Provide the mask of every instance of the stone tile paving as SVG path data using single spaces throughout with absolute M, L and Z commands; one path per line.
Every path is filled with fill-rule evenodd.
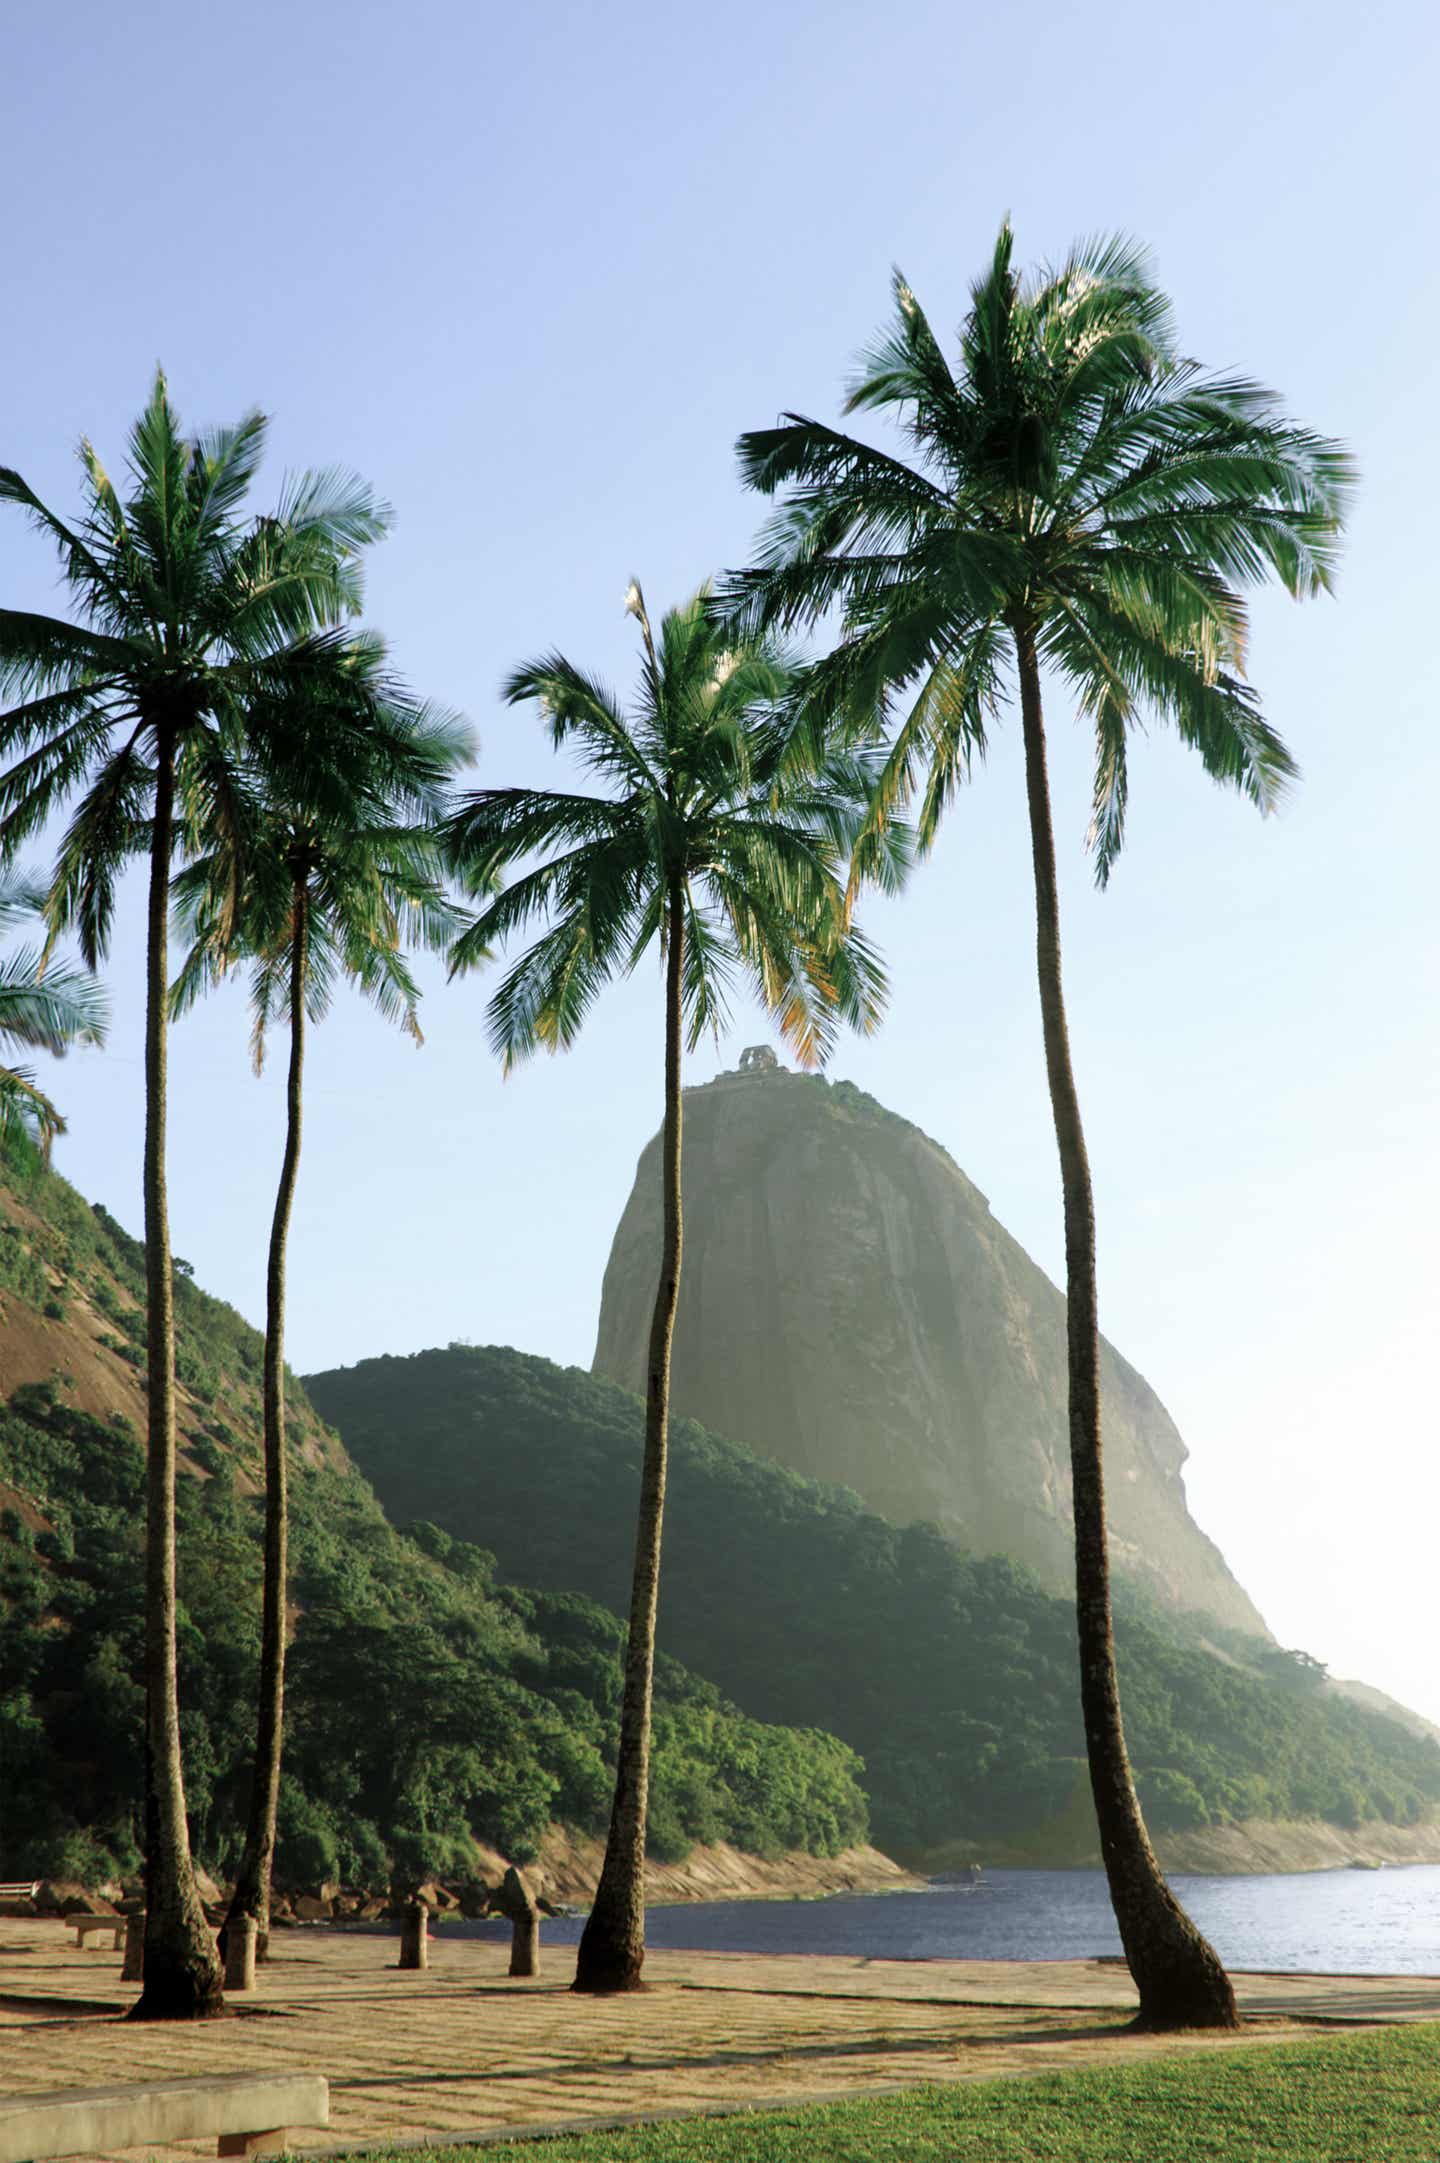
M 109 1950 L 79 1950 L 55 1921 L 0 1921 L 0 2083 L 7 2093 L 213 2073 L 292 2069 L 325 2072 L 331 2083 L 331 2128 L 295 2130 L 296 2148 L 321 2150 L 644 2113 L 781 2101 L 922 2082 L 1027 2073 L 1182 2049 L 1225 2047 L 1221 2037 L 1141 2038 L 1123 2032 L 1136 2000 L 1124 1967 L 1112 1962 L 990 1963 L 657 1952 L 646 1962 L 651 1989 L 619 2000 L 578 1999 L 568 1992 L 573 1950 L 555 1948 L 535 1982 L 509 1982 L 501 1943 L 435 1937 L 428 1972 L 398 1972 L 396 1939 L 325 1931 L 282 1933 L 253 1999 L 232 1999 L 235 2018 L 194 2027 L 134 2026 L 118 2019 L 133 1996 Z M 1440 1980 L 1251 1976 L 1237 1983 L 1253 2024 L 1245 2040 L 1293 2038 L 1328 2023 L 1440 2018 Z M 171 2163 L 200 2150 L 157 2151 Z

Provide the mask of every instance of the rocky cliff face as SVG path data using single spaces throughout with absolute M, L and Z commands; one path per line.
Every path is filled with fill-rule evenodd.
M 673 1408 L 807 1475 L 848 1485 L 893 1522 L 932 1519 L 967 1548 L 1016 1556 L 1057 1590 L 1071 1583 L 1064 1303 L 1059 1291 L 990 1213 L 988 1202 L 943 1149 L 854 1087 L 759 1066 L 685 1093 L 685 1253 L 674 1357 Z M 1147 1382 L 1107 1343 L 1101 1352 L 1113 1556 L 1118 1569 L 1171 1607 L 1205 1612 L 1229 1627 L 1264 1633 L 1264 1621 L 1188 1511 L 1182 1476 L 1186 1446 Z M 605 1274 L 594 1371 L 640 1393 L 661 1233 L 658 1137 L 643 1153 Z

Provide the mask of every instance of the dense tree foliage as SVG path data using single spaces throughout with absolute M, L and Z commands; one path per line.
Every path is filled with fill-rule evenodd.
M 660 1643 L 764 1719 L 821 1724 L 863 1754 L 876 1840 L 911 1855 L 963 1839 L 1007 1846 L 1048 1826 L 1049 1851 L 1094 1837 L 1072 1802 L 1084 1787 L 1072 1612 L 1010 1560 L 962 1554 L 931 1526 L 892 1527 L 846 1490 L 807 1481 L 687 1421 L 673 1426 L 667 1562 Z M 510 1350 L 458 1347 L 407 1358 L 374 1359 L 309 1381 L 313 1402 L 333 1421 L 397 1522 L 423 1515 L 494 1550 L 506 1575 L 617 1605 L 624 1599 L 631 1505 L 642 1447 L 640 1406 L 615 1385 Z M 1173 1618 L 1125 1593 L 1117 1627 L 1129 1733 L 1146 1811 L 1159 1829 L 1310 1814 L 1350 1827 L 1369 1817 L 1411 1823 L 1440 1804 L 1440 1747 L 1335 1694 L 1313 1661 L 1195 1619 Z
M 472 1835 L 524 1859 L 552 1819 L 594 1833 L 606 1825 L 620 1682 L 621 1622 L 583 1597 L 495 1586 L 493 1557 L 431 1526 L 400 1536 L 291 1384 L 292 1591 L 301 1614 L 289 1669 L 290 1732 L 280 1814 L 278 1882 L 301 1887 L 332 1876 L 376 1884 L 434 1869 L 473 1871 Z M 45 1870 L 94 1877 L 137 1866 L 143 1739 L 143 1449 L 131 1424 L 80 1410 L 65 1370 L 11 1393 L 0 1424 L 0 1877 Z M 193 1416 L 178 1481 L 182 1737 L 194 1848 L 217 1874 L 232 1869 L 240 1847 L 253 1747 L 261 1559 L 258 1334 L 177 1268 L 179 1370 Z M 761 1725 L 669 1659 L 657 1671 L 656 1760 L 649 1847 L 661 1859 L 679 1859 L 695 1839 L 726 1839 L 751 1850 L 832 1853 L 867 1835 L 855 1756 L 831 1736 Z M 0 1297 L 60 1320 L 97 1312 L 111 1357 L 143 1360 L 142 1251 L 113 1221 L 38 1167 L 0 1223 Z

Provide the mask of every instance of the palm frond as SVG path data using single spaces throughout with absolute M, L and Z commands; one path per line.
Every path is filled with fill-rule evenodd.
M 578 735 L 586 764 L 603 778 L 634 782 L 654 788 L 655 779 L 612 693 L 594 677 L 585 673 L 556 651 L 511 671 L 502 685 L 502 695 L 510 705 L 538 701 L 547 721 L 552 742 L 557 748 Z
M 13 503 L 26 511 L 33 526 L 58 547 L 67 583 L 89 603 L 89 609 L 98 621 L 112 628 L 124 620 L 128 610 L 124 593 L 112 570 L 86 540 L 44 504 L 19 473 L 7 467 L 0 467 L 0 503 Z
M 60 618 L 0 607 L 0 684 L 28 699 L 51 691 L 90 687 L 112 680 L 134 666 L 136 655 L 132 644 Z
M 85 963 L 95 969 L 108 952 L 117 882 L 125 863 L 149 844 L 150 830 L 147 808 L 154 782 L 154 768 L 133 737 L 101 765 L 63 835 L 51 885 L 48 912 L 53 934 L 74 930 Z
M 102 1045 L 108 1024 L 108 1002 L 102 989 L 90 973 L 61 964 L 45 966 L 42 949 L 26 949 L 0 960 L 0 1043 L 44 1050 L 58 1058 L 75 1044 Z
M 33 874 L 22 873 L 15 865 L 0 865 L 0 933 L 11 929 L 19 918 L 44 916 L 48 894 L 47 882 Z
M 25 1070 L 0 1068 L 0 1152 L 12 1159 L 17 1147 L 33 1149 L 43 1162 L 48 1163 L 54 1139 L 66 1131 L 66 1123 L 55 1105 L 36 1085 L 32 1075 Z
M 532 945 L 501 982 L 488 1007 L 489 1039 L 507 1074 L 539 1048 L 559 1052 L 573 1042 L 610 973 L 595 953 L 584 916 L 570 915 L 557 922 Z

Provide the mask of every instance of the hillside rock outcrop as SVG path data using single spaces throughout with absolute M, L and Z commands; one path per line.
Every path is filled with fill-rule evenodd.
M 856 1088 L 756 1063 L 685 1093 L 685 1248 L 673 1367 L 673 1408 L 811 1477 L 846 1485 L 891 1521 L 933 1520 L 964 1547 L 1015 1556 L 1056 1590 L 1071 1585 L 1071 1490 L 1067 1437 L 1064 1297 L 991 1213 L 986 1199 L 943 1148 Z M 1182 1474 L 1187 1449 L 1155 1391 L 1111 1345 L 1103 1344 L 1101 1387 L 1115 1567 L 1171 1608 L 1202 1612 L 1231 1628 L 1266 1634 L 1262 1617 L 1189 1513 Z M 660 1243 L 659 1137 L 643 1152 L 607 1265 L 593 1371 L 641 1394 Z

